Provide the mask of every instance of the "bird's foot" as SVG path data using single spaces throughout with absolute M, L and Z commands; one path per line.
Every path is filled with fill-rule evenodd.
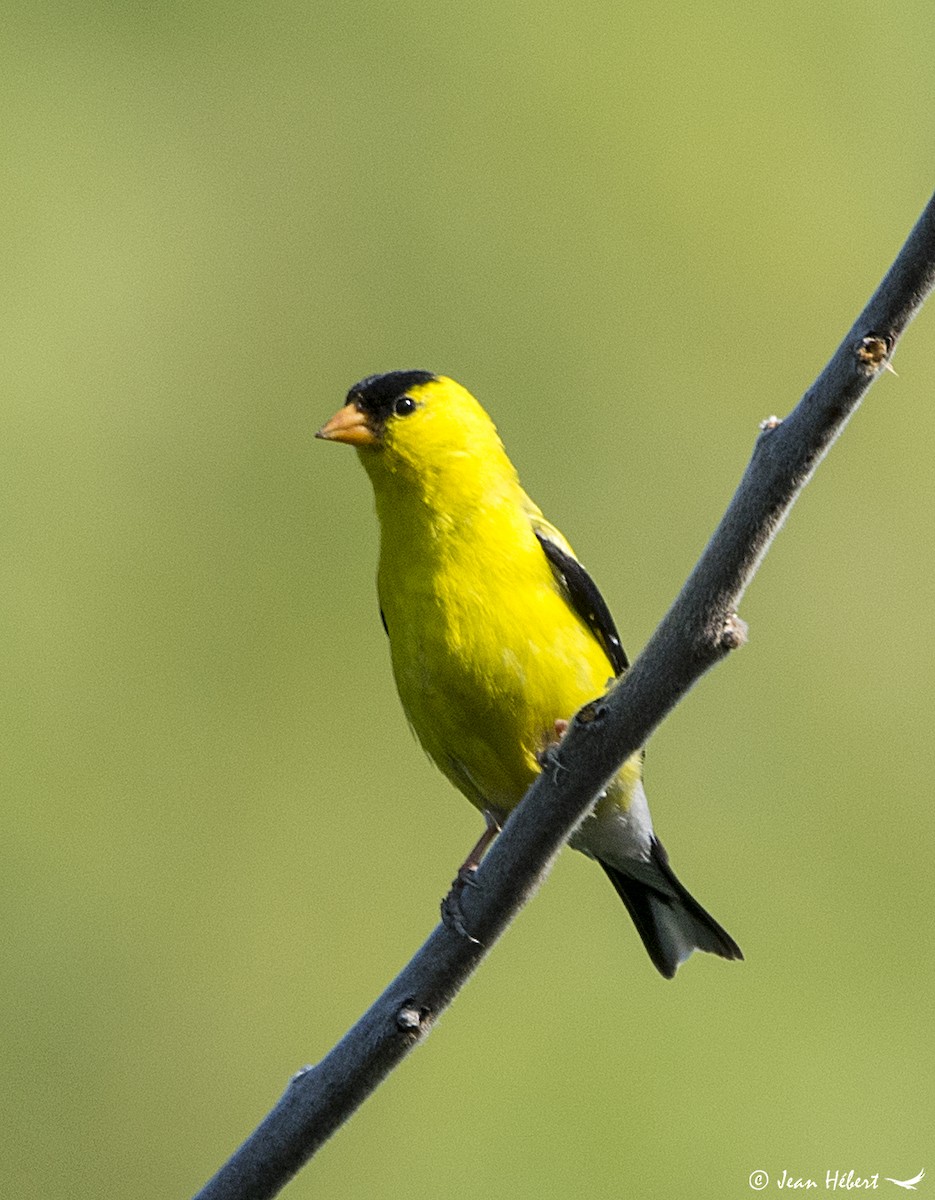
M 476 874 L 480 862 L 486 849 L 500 831 L 501 825 L 501 818 L 489 810 L 484 810 L 485 831 L 459 869 L 448 894 L 441 903 L 441 917 L 445 926 L 479 946 L 479 940 L 469 933 L 465 925 L 461 899 L 464 889 L 468 887 L 477 887 Z
M 554 724 L 554 739 L 546 744 L 535 756 L 541 768 L 552 767 L 557 767 L 561 765 L 558 760 L 558 748 L 561 741 L 568 729 L 570 722 L 565 719 L 555 719 Z
M 446 897 L 441 901 L 441 918 L 445 926 L 474 944 L 479 945 L 480 941 L 467 930 L 461 900 L 465 888 L 478 886 L 475 878 L 477 866 L 464 864 L 459 870 Z

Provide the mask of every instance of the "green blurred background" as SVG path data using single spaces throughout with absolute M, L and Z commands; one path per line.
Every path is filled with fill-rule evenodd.
M 4 1193 L 14 1197 L 187 1196 L 203 1182 L 274 1102 L 294 1069 L 321 1056 L 419 945 L 480 822 L 411 741 L 395 696 L 374 594 L 376 535 L 368 483 L 350 452 L 311 440 L 357 378 L 392 368 L 430 367 L 464 381 L 492 411 L 529 491 L 566 533 L 603 588 L 633 654 L 644 643 L 704 544 L 747 461 L 760 418 L 789 410 L 848 328 L 935 187 L 930 2 L 739 5 L 725 0 L 666 10 L 657 4 L 223 4 L 6 6 L 2 82 L 2 604 L 2 1108 Z M 745 948 L 742 966 L 697 956 L 671 985 L 657 977 L 602 873 L 570 853 L 430 1038 L 286 1191 L 296 1197 L 743 1197 L 754 1169 L 816 1177 L 838 1167 L 905 1178 L 933 1162 L 932 669 L 935 314 L 929 307 L 794 512 L 743 605 L 751 643 L 694 691 L 652 741 L 646 776 L 657 825 L 684 880 Z

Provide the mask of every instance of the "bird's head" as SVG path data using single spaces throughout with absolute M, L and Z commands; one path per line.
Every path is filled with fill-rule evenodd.
M 512 472 L 492 420 L 469 392 L 454 380 L 424 371 L 398 371 L 367 377 L 349 390 L 346 403 L 316 434 L 318 438 L 353 445 L 375 484 L 387 475 L 408 477 L 425 482 L 432 476 L 455 474 L 469 468 L 477 476 L 479 463 Z

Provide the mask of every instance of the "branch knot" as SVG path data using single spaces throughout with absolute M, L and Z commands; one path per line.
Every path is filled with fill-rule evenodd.
M 735 612 L 731 612 L 723 623 L 717 639 L 717 646 L 726 651 L 737 649 L 744 645 L 748 639 L 748 626 Z
M 892 370 L 888 362 L 895 340 L 892 336 L 870 331 L 862 338 L 855 348 L 855 355 L 858 361 L 859 368 L 865 376 L 871 377 L 875 375 L 882 369 Z

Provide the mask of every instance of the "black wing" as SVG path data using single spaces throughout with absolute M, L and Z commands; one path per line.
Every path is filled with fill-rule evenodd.
M 565 589 L 573 609 L 590 629 L 607 655 L 616 676 L 622 674 L 629 666 L 628 658 L 623 648 L 612 616 L 603 598 L 591 577 L 579 561 L 556 543 L 542 529 L 534 529 L 535 534 L 546 556 Z

